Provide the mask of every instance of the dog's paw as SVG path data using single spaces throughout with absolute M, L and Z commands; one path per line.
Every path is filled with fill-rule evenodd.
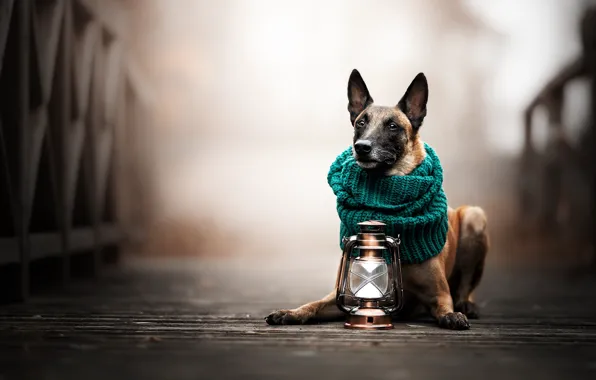
M 453 330 L 466 330 L 470 328 L 470 325 L 466 316 L 460 312 L 455 312 L 453 313 L 449 313 L 441 317 L 438 321 L 440 327 Z
M 265 317 L 266 322 L 270 325 L 288 325 L 303 324 L 307 322 L 308 316 L 295 310 L 290 310 L 284 309 L 272 313 Z
M 479 311 L 478 307 L 475 303 L 468 301 L 464 302 L 455 306 L 455 311 L 461 312 L 462 313 L 469 319 L 478 319 L 479 317 Z

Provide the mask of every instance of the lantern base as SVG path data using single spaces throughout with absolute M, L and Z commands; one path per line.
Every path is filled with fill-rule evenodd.
M 363 310 L 360 310 L 360 313 L 354 314 L 350 314 L 347 316 L 347 320 L 344 325 L 345 328 L 354 329 L 374 329 L 378 330 L 393 329 L 394 327 L 391 320 L 391 316 L 386 314 L 379 315 L 376 313 L 378 315 L 371 315 L 368 313 L 362 313 Z

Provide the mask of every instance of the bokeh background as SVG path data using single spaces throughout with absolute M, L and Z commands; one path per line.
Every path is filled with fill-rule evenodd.
M 580 25 L 585 9 L 594 2 L 543 0 L 485 2 L 481 0 L 362 1 L 241 1 L 148 0 L 129 3 L 134 50 L 154 85 L 156 100 L 151 110 L 152 127 L 147 129 L 151 179 L 145 190 L 152 196 L 148 239 L 134 254 L 155 256 L 198 255 L 207 257 L 242 256 L 291 257 L 307 249 L 315 255 L 337 255 L 338 223 L 334 197 L 326 182 L 327 171 L 335 156 L 349 145 L 352 133 L 347 110 L 346 83 L 352 68 L 360 70 L 377 104 L 395 104 L 418 71 L 427 74 L 430 88 L 428 115 L 420 134 L 439 152 L 445 169 L 445 188 L 451 205 L 476 204 L 487 210 L 493 247 L 489 260 L 495 265 L 557 265 L 561 258 L 581 266 L 592 261 L 589 175 L 579 172 L 576 164 L 565 164 L 566 199 L 559 201 L 547 189 L 560 186 L 549 180 L 548 157 L 553 122 L 544 106 L 532 112 L 534 160 L 527 158 L 524 117 L 528 107 L 543 89 L 564 68 L 582 56 Z M 584 77 L 571 81 L 565 88 L 561 120 L 569 147 L 577 147 L 590 120 L 590 80 Z M 542 201 L 529 212 L 529 203 L 538 199 Z M 520 195 L 526 189 L 529 201 Z
M 593 296 L 596 268 L 594 249 L 596 177 L 594 118 L 596 107 L 596 0 L 359 0 L 234 0 L 0 0 L 0 318 L 0 377 L 30 378 L 158 378 L 224 378 L 231 373 L 245 378 L 303 378 L 307 369 L 332 379 L 356 374 L 401 377 L 424 373 L 424 378 L 443 377 L 452 370 L 456 376 L 530 374 L 549 379 L 594 372 L 596 302 Z M 437 329 L 422 320 L 398 325 L 391 335 L 346 333 L 340 324 L 270 327 L 263 319 L 275 310 L 293 308 L 329 294 L 335 283 L 339 258 L 339 218 L 326 175 L 335 157 L 351 144 L 352 134 L 347 107 L 347 81 L 354 67 L 360 71 L 377 104 L 396 104 L 418 72 L 425 72 L 430 86 L 428 113 L 420 134 L 439 154 L 445 171 L 444 186 L 451 205 L 473 204 L 486 209 L 491 244 L 483 279 L 473 297 L 482 315 L 469 334 Z
M 377 104 L 395 105 L 418 72 L 426 73 L 430 89 L 428 112 L 420 135 L 438 151 L 445 171 L 444 187 L 452 207 L 471 203 L 487 210 L 491 243 L 489 268 L 557 267 L 564 263 L 577 268 L 596 268 L 593 241 L 596 185 L 593 128 L 596 33 L 595 0 L 541 0 L 488 2 L 480 0 L 316 1 L 86 0 L 7 0 L 0 5 L 0 94 L 0 201 L 0 278 L 23 299 L 31 280 L 39 277 L 29 265 L 40 262 L 38 272 L 64 278 L 75 276 L 78 257 L 98 272 L 105 251 L 118 251 L 133 259 L 199 258 L 201 265 L 253 265 L 256 257 L 266 260 L 255 271 L 280 275 L 312 275 L 312 269 L 298 270 L 296 265 L 318 262 L 318 274 L 332 285 L 339 254 L 339 225 L 334 196 L 326 180 L 330 164 L 352 141 L 347 105 L 347 81 L 354 67 L 360 71 Z

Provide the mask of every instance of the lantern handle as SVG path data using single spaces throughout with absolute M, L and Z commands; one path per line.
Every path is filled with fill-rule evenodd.
M 338 272 L 336 280 L 336 304 L 341 310 L 345 312 L 349 312 L 349 310 L 342 306 L 341 300 L 340 287 L 343 288 L 345 281 L 345 273 L 347 258 L 353 248 L 357 242 L 357 234 L 349 237 L 343 237 L 342 241 L 344 244 L 344 248 L 342 252 L 342 257 L 340 261 L 340 265 L 338 269 Z
M 393 272 L 397 274 L 394 278 L 394 284 L 393 284 L 397 298 L 397 302 L 395 308 L 392 308 L 391 312 L 393 312 L 401 310 L 403 306 L 403 285 L 401 265 L 400 248 L 401 242 L 401 238 L 399 233 L 396 238 L 386 236 L 386 240 L 391 249 L 393 253 Z

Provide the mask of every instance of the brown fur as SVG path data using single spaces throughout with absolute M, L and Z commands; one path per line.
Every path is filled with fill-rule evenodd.
M 426 310 L 434 317 L 440 327 L 452 329 L 466 329 L 470 327 L 468 318 L 478 318 L 478 309 L 473 300 L 473 293 L 480 281 L 483 273 L 485 258 L 489 248 L 489 239 L 487 229 L 487 219 L 483 210 L 478 207 L 465 205 L 455 209 L 448 207 L 449 228 L 446 243 L 440 254 L 420 264 L 404 265 L 402 269 L 404 288 L 406 298 L 405 306 L 399 314 L 404 317 L 413 317 Z M 396 122 L 404 132 L 392 135 L 391 144 L 400 145 L 398 160 L 385 169 L 388 175 L 407 175 L 425 159 L 425 151 L 418 130 L 426 113 L 426 102 L 428 91 L 425 78 L 418 75 L 398 105 L 394 107 L 381 107 L 372 105 L 372 100 L 359 74 L 355 69 L 350 80 L 348 94 L 350 101 L 349 108 L 352 122 L 355 127 L 361 118 L 366 117 L 368 128 L 355 137 L 355 142 L 377 137 L 389 122 Z M 311 302 L 294 309 L 284 309 L 272 313 L 265 318 L 268 324 L 300 324 L 312 321 L 321 321 L 339 318 L 344 315 L 336 305 L 336 289 L 318 301 Z M 355 150 L 353 155 L 358 156 Z

